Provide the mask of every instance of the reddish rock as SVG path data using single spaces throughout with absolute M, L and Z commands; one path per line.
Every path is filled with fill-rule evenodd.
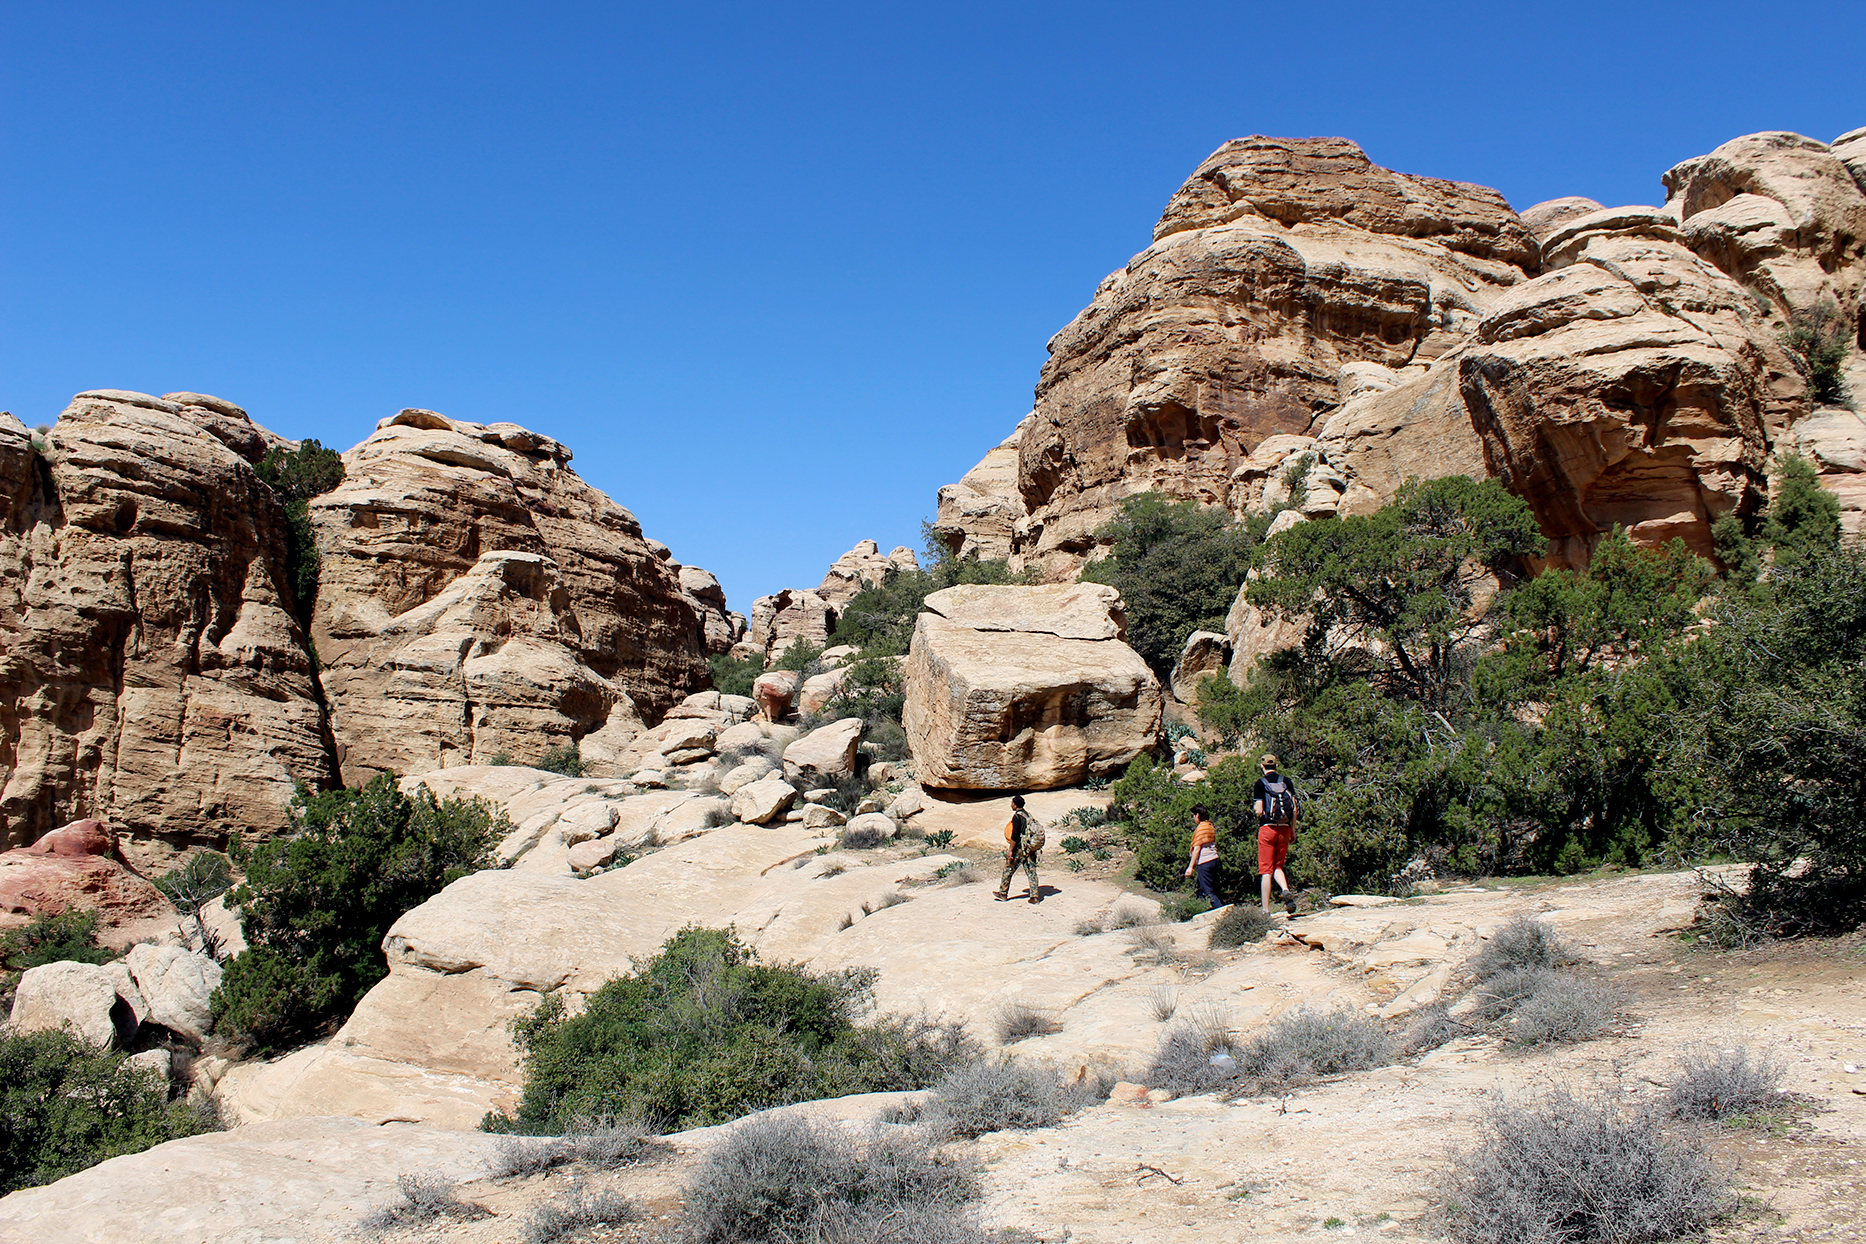
M 73 908 L 96 910 L 105 927 L 172 914 L 172 908 L 151 883 L 116 859 L 115 835 L 107 824 L 88 818 L 49 832 L 29 846 L 0 853 L 0 911 L 28 917 L 56 915 Z

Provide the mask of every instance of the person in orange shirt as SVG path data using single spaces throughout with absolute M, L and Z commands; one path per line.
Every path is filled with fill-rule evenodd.
M 1012 797 L 1013 813 L 1004 830 L 1007 846 L 1005 863 L 999 888 L 992 894 L 997 901 L 1010 901 L 1009 888 L 1017 867 L 1021 864 L 1026 871 L 1028 903 L 1035 904 L 1042 902 L 1042 893 L 1036 870 L 1036 835 L 1030 832 L 1030 819 L 1025 810 L 1025 799 L 1021 794 Z
M 1208 900 L 1212 911 L 1226 904 L 1219 897 L 1215 882 L 1215 876 L 1218 866 L 1218 853 L 1216 847 L 1216 831 L 1204 806 L 1195 806 L 1192 810 L 1195 825 L 1191 843 L 1191 853 L 1185 877 L 1195 877 L 1198 893 Z

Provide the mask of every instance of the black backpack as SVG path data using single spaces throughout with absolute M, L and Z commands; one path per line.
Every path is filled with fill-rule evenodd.
M 1289 825 L 1294 823 L 1297 809 L 1297 803 L 1293 783 L 1278 772 L 1272 777 L 1267 775 L 1263 780 L 1264 787 L 1262 824 Z

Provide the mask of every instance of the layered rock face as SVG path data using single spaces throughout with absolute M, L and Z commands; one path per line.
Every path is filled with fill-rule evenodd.
M 904 546 L 898 546 L 886 555 L 881 555 L 877 542 L 865 538 L 832 564 L 816 591 L 817 596 L 837 608 L 844 606 L 866 588 L 880 584 L 890 569 L 915 570 L 919 568 L 915 554 Z
M 0 475 L 8 494 L 0 557 L 0 845 L 26 843 L 57 826 L 88 815 L 111 821 L 147 850 L 152 840 L 222 839 L 233 830 L 265 833 L 283 827 L 293 780 L 328 781 L 329 762 L 311 666 L 285 578 L 284 511 L 252 467 L 275 439 L 235 406 L 203 395 L 99 391 L 78 395 L 39 444 L 12 418 L 0 419 Z
M 312 502 L 312 516 L 322 560 L 313 631 L 331 707 L 331 725 L 346 784 L 365 780 L 376 768 L 413 773 L 488 760 L 502 752 L 527 762 L 553 745 L 578 741 L 597 772 L 643 729 L 707 680 L 706 655 L 730 644 L 735 631 L 715 582 L 672 561 L 665 546 L 645 538 L 635 517 L 570 471 L 564 446 L 511 424 L 476 425 L 408 409 L 382 423 L 370 438 L 346 455 L 344 484 Z
M 1123 497 L 1148 490 L 1229 505 L 1233 472 L 1264 439 L 1281 434 L 1307 434 L 1337 402 L 1337 377 L 1344 364 L 1369 361 L 1392 369 L 1441 354 L 1506 289 L 1524 280 L 1538 261 L 1535 241 L 1500 196 L 1486 188 L 1394 174 L 1372 164 L 1356 145 L 1340 139 L 1287 140 L 1255 137 L 1229 142 L 1202 165 L 1167 205 L 1151 246 L 1103 282 L 1090 306 L 1051 342 L 1031 424 L 1019 438 L 1017 487 L 1025 510 L 1013 539 L 1014 555 L 1055 578 L 1073 571 Z M 980 527 L 983 540 L 1002 523 L 996 517 Z
M 1770 455 L 1797 448 L 1813 454 L 1842 500 L 1862 492 L 1850 427 L 1795 432 L 1813 414 L 1799 369 L 1779 340 L 1789 318 L 1828 301 L 1849 326 L 1860 323 L 1866 208 L 1858 173 L 1866 143 L 1857 130 L 1831 147 L 1793 134 L 1753 134 L 1670 170 L 1665 207 L 1608 208 L 1585 198 L 1556 199 L 1516 215 L 1493 190 L 1386 172 L 1343 139 L 1242 139 L 1220 148 L 1169 202 L 1150 247 L 1104 281 L 1090 306 L 1053 340 L 1031 418 L 960 483 L 941 490 L 939 532 L 951 547 L 1007 551 L 1014 565 L 1066 579 L 1094 549 L 1094 532 L 1127 496 L 1151 490 L 1248 513 L 1279 509 L 1303 483 L 1302 517 L 1377 509 L 1409 476 L 1499 476 L 1531 502 L 1561 564 L 1584 564 L 1593 544 L 1617 522 L 1648 543 L 1678 537 L 1709 553 L 1709 523 L 1730 508 L 1750 513 L 1764 502 Z M 1018 455 L 1015 495 L 1003 483 L 1010 449 Z
M 906 703 L 903 719 L 916 775 L 923 785 L 942 788 L 1021 790 L 1063 787 L 1120 769 L 1157 742 L 1163 706 L 1160 684 L 1139 656 L 1124 642 L 1125 622 L 1116 591 L 1101 584 L 1072 584 L 1041 587 L 962 586 L 931 593 L 917 621 L 905 670 Z

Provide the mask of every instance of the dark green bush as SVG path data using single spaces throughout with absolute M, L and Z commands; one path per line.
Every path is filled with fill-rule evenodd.
M 547 771 L 570 777 L 583 777 L 583 767 L 578 746 L 574 742 L 569 744 L 546 749 L 535 767 Z
M 440 802 L 423 786 L 412 797 L 401 793 L 392 774 L 382 773 L 361 789 L 316 794 L 301 788 L 292 804 L 293 829 L 289 834 L 248 846 L 236 836 L 230 853 L 247 878 L 230 896 L 240 909 L 249 949 L 229 962 L 211 1004 L 219 1032 L 243 1037 L 257 1053 L 267 1053 L 309 1039 L 345 1016 L 363 994 L 387 973 L 380 944 L 394 920 L 457 878 L 485 865 L 488 850 L 508 827 L 481 802 L 456 799 Z
M 590 995 L 581 1014 L 570 1018 L 554 994 L 514 1028 L 525 1058 L 526 1086 L 516 1119 L 488 1118 L 490 1130 L 562 1131 L 579 1117 L 636 1118 L 662 1131 L 717 1123 L 770 1106 L 861 1092 L 924 1087 L 975 1054 L 957 1027 L 895 1018 L 859 1022 L 870 1000 L 870 976 L 857 971 L 818 975 L 793 965 L 760 963 L 730 930 L 687 928 L 670 939 L 656 956 Z
M 1850 326 L 1835 299 L 1826 296 L 1814 306 L 1793 313 L 1790 324 L 1782 333 L 1783 343 L 1798 356 L 1808 383 L 1810 399 L 1817 405 L 1850 405 L 1844 381 L 1845 362 L 1850 349 Z
M 24 1035 L 0 1034 L 0 1194 L 55 1181 L 112 1157 L 140 1151 L 165 1141 L 210 1130 L 209 1124 L 186 1104 L 169 1102 L 161 1077 L 147 1069 L 124 1066 L 125 1055 L 99 1050 L 65 1031 L 43 1031 Z
M 756 655 L 738 658 L 722 653 L 709 657 L 709 666 L 713 688 L 722 694 L 751 697 L 754 682 L 764 669 L 762 658 Z
M 315 599 L 319 566 L 319 555 L 311 528 L 308 511 L 308 501 L 339 486 L 345 474 L 339 453 L 322 447 L 316 439 L 306 439 L 297 450 L 271 449 L 255 468 L 257 475 L 280 497 L 287 524 L 286 572 L 294 594 L 295 608 L 300 621 L 308 626 Z
M 1197 629 L 1223 631 L 1225 618 L 1252 564 L 1254 540 L 1248 528 L 1235 524 L 1227 511 L 1189 501 L 1171 501 L 1156 493 L 1127 498 L 1117 516 L 1096 532 L 1096 539 L 1110 548 L 1107 558 L 1088 564 L 1080 578 L 1111 585 L 1121 593 L 1128 624 L 1128 642 L 1162 679 L 1170 675 L 1188 635 Z
M 57 914 L 40 915 L 27 924 L 0 934 L 0 963 L 17 972 L 54 962 L 65 961 L 99 964 L 112 960 L 117 955 L 97 945 L 96 938 L 99 920 L 96 911 L 72 908 Z

